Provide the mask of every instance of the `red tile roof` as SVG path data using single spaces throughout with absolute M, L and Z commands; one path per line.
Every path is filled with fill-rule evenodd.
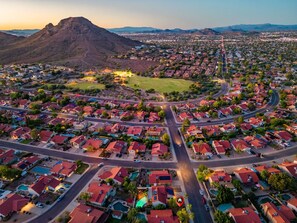
M 71 220 L 70 219 L 69 223 L 97 223 L 99 220 L 104 214 L 104 212 L 100 210 L 94 208 L 83 204 L 79 204 L 76 208 L 74 208 L 70 214 Z
M 152 210 L 151 209 L 150 214 L 147 215 L 148 221 L 148 223 L 179 223 L 179 221 L 177 217 L 175 216 L 173 216 L 173 214 L 172 210 L 166 209 L 168 210 Z
M 88 188 L 87 193 L 88 191 L 91 195 L 91 197 L 89 201 L 95 203 L 102 204 L 105 200 L 108 194 L 109 194 L 113 187 L 109 185 L 105 184 L 100 184 L 100 182 L 94 181 L 92 182 L 91 182 Z
M 106 180 L 104 179 L 112 179 L 120 183 L 122 183 L 124 182 L 124 178 L 129 176 L 127 175 L 129 175 L 127 169 L 126 169 L 122 167 L 115 167 L 108 171 L 105 171 L 103 174 L 99 175 L 99 178 Z
M 152 145 L 152 150 L 151 154 L 154 156 L 163 155 L 168 152 L 168 146 L 165 145 L 161 143 L 156 143 Z
M 242 168 L 233 172 L 236 174 L 237 174 L 237 176 L 241 179 L 242 183 L 249 183 L 253 182 L 256 183 L 260 180 L 259 179 L 256 173 L 250 169 L 246 168 Z
M 253 209 L 249 207 L 244 207 L 246 208 L 234 208 L 229 210 L 229 215 L 234 219 L 235 223 L 261 223 L 261 221 L 259 217 Z
M 171 184 L 172 182 L 172 178 L 168 171 L 166 170 L 162 170 L 160 171 L 152 171 L 149 175 L 149 184 Z
M 52 167 L 51 172 L 52 173 L 58 176 L 60 175 L 64 176 L 68 176 L 72 174 L 77 168 L 77 167 L 76 163 L 67 161 L 63 161 L 59 163 L 58 163 Z
M 60 183 L 61 182 L 52 176 L 43 176 L 39 178 L 37 182 L 36 182 L 31 185 L 30 184 L 30 188 L 36 192 L 36 193 L 40 195 L 47 187 L 50 187 L 55 189 Z
M 0 214 L 4 216 L 7 216 L 14 212 L 17 212 L 21 210 L 29 201 L 29 199 L 25 198 L 20 195 L 16 194 L 9 194 L 8 196 L 7 194 L 7 199 L 4 199 L 0 200 Z

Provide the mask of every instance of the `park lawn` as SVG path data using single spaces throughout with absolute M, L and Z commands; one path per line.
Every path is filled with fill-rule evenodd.
M 79 88 L 81 90 L 100 89 L 99 90 L 105 89 L 105 85 L 104 84 L 88 82 L 73 82 L 68 84 L 65 86 L 72 88 Z
M 128 80 L 127 86 L 134 89 L 142 89 L 144 90 L 155 89 L 156 92 L 163 93 L 169 93 L 173 91 L 176 91 L 181 92 L 189 90 L 190 85 L 194 84 L 193 83 L 192 81 L 180 79 L 164 78 L 155 78 L 145 77 L 134 75 L 130 76 L 132 77 L 127 77 L 127 82 Z

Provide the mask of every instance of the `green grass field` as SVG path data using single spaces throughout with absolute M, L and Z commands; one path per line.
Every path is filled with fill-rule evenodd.
M 177 91 L 182 92 L 188 90 L 189 90 L 189 86 L 194 83 L 192 81 L 179 79 L 163 78 L 157 78 L 143 77 L 135 75 L 130 76 L 132 77 L 127 77 L 127 79 L 126 79 L 128 82 L 127 86 L 132 88 L 135 89 L 142 89 L 144 90 L 155 89 L 156 92 L 163 93 L 168 93 L 173 91 Z
M 73 88 L 80 88 L 78 89 L 82 90 L 99 89 L 101 90 L 106 88 L 105 87 L 104 85 L 99 83 L 85 82 L 78 82 L 80 83 L 72 82 L 74 83 L 70 83 L 65 86 Z

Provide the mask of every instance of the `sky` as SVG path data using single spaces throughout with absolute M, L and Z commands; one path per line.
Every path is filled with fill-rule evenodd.
M 83 16 L 87 18 L 97 25 L 106 28 L 111 28 L 127 26 L 148 26 L 158 28 L 182 28 L 186 29 L 195 28 L 202 28 L 224 26 L 238 24 L 259 24 L 263 23 L 284 24 L 297 24 L 297 0 L 0 0 L 0 30 L 11 29 L 19 29 L 42 28 L 49 23 L 57 24 L 63 18 L 78 16 Z

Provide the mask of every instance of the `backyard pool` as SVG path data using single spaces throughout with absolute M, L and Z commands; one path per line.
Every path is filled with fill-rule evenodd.
M 148 200 L 147 196 L 142 197 L 140 200 L 139 199 L 136 203 L 136 208 L 141 208 L 145 205 L 147 204 Z
M 142 213 L 138 213 L 136 216 L 136 218 L 142 220 L 140 221 L 146 222 L 146 215 Z
M 280 204 L 275 200 L 269 197 L 270 196 L 265 196 L 260 198 L 259 197 L 258 202 L 260 205 L 268 202 L 271 202 L 277 206 Z
M 35 166 L 35 167 L 31 169 L 31 172 L 35 174 L 42 175 L 49 175 L 50 173 L 50 169 L 45 167 L 39 166 Z
M 212 195 L 217 196 L 218 194 L 218 190 L 216 189 L 211 189 L 213 188 L 209 189 L 209 191 Z
M 30 186 L 22 184 L 18 186 L 17 190 L 20 191 L 28 191 L 28 187 Z
M 118 201 L 114 203 L 111 205 L 111 206 L 113 210 L 122 211 L 120 212 L 127 213 L 129 209 L 129 207 L 123 204 L 123 201 Z
M 224 203 L 226 204 L 222 204 L 217 207 L 217 209 L 223 212 L 226 212 L 231 209 L 235 207 L 230 203 Z
M 129 177 L 131 181 L 133 181 L 138 177 L 139 173 L 138 172 L 135 172 L 131 173 Z
M 282 194 L 281 197 L 283 200 L 288 201 L 290 199 L 291 199 L 292 196 L 289 194 Z

